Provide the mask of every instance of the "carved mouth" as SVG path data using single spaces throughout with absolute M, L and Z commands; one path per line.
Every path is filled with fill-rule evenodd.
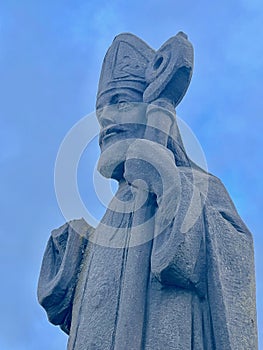
M 108 139 L 116 135 L 124 132 L 128 130 L 123 126 L 125 125 L 114 125 L 103 129 L 102 130 L 100 133 L 99 138 L 99 145 L 101 146 L 103 142 L 104 142 Z

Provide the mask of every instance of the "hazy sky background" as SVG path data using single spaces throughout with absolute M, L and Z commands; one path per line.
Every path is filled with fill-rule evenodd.
M 263 349 L 263 266 L 262 209 L 263 183 L 262 179 L 263 73 L 263 4 L 261 0 L 181 1 L 174 0 L 150 1 L 32 1 L 7 0 L 0 3 L 0 69 L 1 73 L 0 114 L 1 118 L 0 139 L 1 228 L 0 265 L 1 270 L 0 327 L 0 350 L 57 350 L 66 348 L 66 338 L 60 329 L 49 324 L 43 309 L 38 304 L 36 298 L 37 281 L 43 253 L 51 230 L 63 224 L 64 220 L 57 203 L 53 183 L 54 164 L 59 146 L 68 130 L 82 117 L 94 111 L 98 80 L 102 61 L 106 51 L 115 35 L 121 32 L 131 32 L 139 36 L 155 49 L 181 29 L 187 33 L 195 49 L 195 65 L 193 78 L 189 91 L 177 110 L 178 114 L 194 131 L 205 152 L 209 170 L 223 181 L 243 219 L 254 235 L 256 260 L 258 321 L 260 344 Z M 94 141 L 83 157 L 80 166 L 80 186 L 87 203 L 99 219 L 104 209 L 97 204 L 91 176 L 93 170 L 92 165 L 98 157 L 98 148 Z

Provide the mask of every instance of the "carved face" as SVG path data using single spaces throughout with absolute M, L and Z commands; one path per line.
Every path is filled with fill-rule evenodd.
M 126 158 L 126 153 L 129 146 L 135 138 L 143 138 L 145 129 L 146 120 L 145 116 L 146 110 L 146 105 L 142 103 L 142 95 L 137 91 L 129 89 L 119 89 L 108 94 L 108 98 L 104 98 L 105 103 L 104 106 L 99 106 L 97 113 L 97 117 L 101 127 L 99 142 L 101 150 L 101 155 L 99 160 L 98 169 L 103 176 L 119 180 L 122 178 L 123 170 L 123 165 Z

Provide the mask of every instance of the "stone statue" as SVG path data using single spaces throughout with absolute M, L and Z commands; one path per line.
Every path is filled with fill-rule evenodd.
M 119 183 L 118 189 L 99 225 L 95 229 L 82 219 L 69 222 L 52 232 L 44 256 L 39 280 L 38 295 L 40 304 L 45 308 L 50 322 L 61 327 L 69 336 L 68 349 L 129 350 L 133 349 L 166 350 L 172 349 L 181 350 L 257 350 L 257 334 L 255 300 L 254 256 L 252 236 L 240 218 L 228 194 L 219 179 L 203 170 L 191 161 L 187 155 L 177 126 L 175 108 L 183 97 L 190 83 L 193 67 L 193 48 L 186 35 L 180 31 L 176 36 L 171 38 L 156 52 L 133 34 L 123 33 L 115 38 L 106 55 L 103 63 L 97 98 L 97 117 L 101 127 L 100 138 L 101 155 L 97 169 L 106 177 L 116 179 Z

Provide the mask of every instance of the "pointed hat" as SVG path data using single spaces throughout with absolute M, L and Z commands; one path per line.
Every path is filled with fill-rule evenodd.
M 155 51 L 139 38 L 132 34 L 128 33 L 123 33 L 117 36 L 116 36 L 106 54 L 103 63 L 100 78 L 97 96 L 97 107 L 103 105 L 104 95 L 116 89 L 129 88 L 142 93 L 145 91 L 147 85 L 145 75 L 146 70 L 150 62 L 155 55 Z

